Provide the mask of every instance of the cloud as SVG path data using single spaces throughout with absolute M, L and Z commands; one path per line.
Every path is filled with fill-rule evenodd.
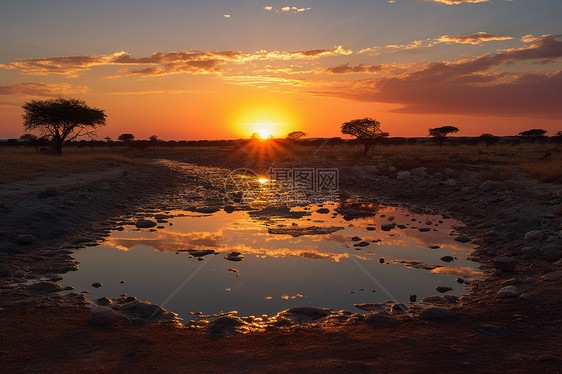
M 559 96 L 562 91 L 562 71 L 527 74 L 508 73 L 496 70 L 502 65 L 528 61 L 541 63 L 556 62 L 562 55 L 562 46 L 561 35 L 545 35 L 534 39 L 532 44 L 520 48 L 503 50 L 473 58 L 452 62 L 436 62 L 430 63 L 416 70 L 401 74 L 389 80 L 381 78 L 350 81 L 327 85 L 325 90 L 314 90 L 315 94 L 341 97 L 356 100 L 363 100 L 379 89 L 373 99 L 379 102 L 401 104 L 402 107 L 393 112 L 417 114 L 460 114 L 467 115 L 520 116 L 532 118 L 559 118 L 562 113 Z
M 356 66 L 352 66 L 348 63 L 325 69 L 326 72 L 334 74 L 357 73 L 366 73 L 379 72 L 385 69 L 389 65 L 378 64 L 380 65 L 366 65 L 360 64 Z
M 260 60 L 282 60 L 307 59 L 341 55 L 348 55 L 354 52 L 335 45 L 332 49 L 319 49 L 296 51 L 267 51 L 263 50 L 251 53 L 244 53 L 237 51 L 207 51 L 191 50 L 180 52 L 172 52 L 166 53 L 156 52 L 149 56 L 137 58 L 133 57 L 128 53 L 122 51 L 107 55 L 77 56 L 42 58 L 36 58 L 17 60 L 6 65 L 0 65 L 0 68 L 17 70 L 23 75 L 44 75 L 57 74 L 72 77 L 89 70 L 96 66 L 147 65 L 146 67 L 123 71 L 121 75 L 153 76 L 180 73 L 217 73 L 222 71 L 222 65 L 229 63 L 242 63 Z
M 264 10 L 279 13 L 279 12 L 288 13 L 299 13 L 311 10 L 311 7 L 305 8 L 300 8 L 293 6 L 283 6 L 279 8 L 276 8 L 272 6 L 264 6 L 263 8 Z
M 437 39 L 435 39 L 439 42 L 449 43 L 472 44 L 479 44 L 483 42 L 490 41 L 496 41 L 509 40 L 514 38 L 508 36 L 492 35 L 485 32 L 479 32 L 469 35 L 444 35 Z
M 429 1 L 441 3 L 449 5 L 456 5 L 464 3 L 483 3 L 491 1 L 489 0 L 427 0 L 425 1 Z
M 0 85 L 0 95 L 13 95 L 36 96 L 57 96 L 80 93 L 85 93 L 88 89 L 84 86 L 76 86 L 64 83 L 49 83 L 27 82 L 12 84 Z

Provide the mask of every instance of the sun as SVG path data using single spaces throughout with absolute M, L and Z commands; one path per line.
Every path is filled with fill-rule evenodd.
M 258 136 L 263 140 L 267 139 L 271 137 L 272 137 L 272 135 L 270 131 L 266 129 L 259 129 L 257 132 Z

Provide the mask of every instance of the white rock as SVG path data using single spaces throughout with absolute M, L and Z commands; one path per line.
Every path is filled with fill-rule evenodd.
M 506 286 L 502 288 L 498 291 L 496 296 L 501 299 L 508 298 L 513 298 L 519 296 L 521 293 L 518 288 L 512 285 L 508 286 Z
M 114 322 L 116 315 L 115 311 L 109 308 L 101 306 L 97 306 L 90 310 L 90 322 L 94 325 L 99 326 L 108 325 Z
M 530 231 L 525 234 L 525 239 L 526 241 L 539 240 L 541 239 L 543 235 L 542 231 L 538 230 L 532 230 L 534 231 Z
M 397 173 L 397 175 L 396 179 L 399 180 L 409 179 L 411 177 L 411 173 L 408 171 L 401 171 Z

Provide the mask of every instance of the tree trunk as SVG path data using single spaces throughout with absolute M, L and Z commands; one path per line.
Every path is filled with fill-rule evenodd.
M 62 140 L 60 139 L 54 139 L 55 149 L 55 154 L 58 155 L 62 155 Z

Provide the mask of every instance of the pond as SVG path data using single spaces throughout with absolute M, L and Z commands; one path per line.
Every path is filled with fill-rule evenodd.
M 474 247 L 470 244 L 457 242 L 452 234 L 453 228 L 459 222 L 439 216 L 415 213 L 402 208 L 379 205 L 364 206 L 352 216 L 340 205 L 332 203 L 284 209 L 267 208 L 261 211 L 221 210 L 211 214 L 188 211 L 163 212 L 148 218 L 159 222 L 157 227 L 139 230 L 132 221 L 113 231 L 105 242 L 98 246 L 78 250 L 73 254 L 79 263 L 79 270 L 65 275 L 64 281 L 78 291 L 86 290 L 89 300 L 105 297 L 113 298 L 126 294 L 160 305 L 187 321 L 194 319 L 197 314 L 215 314 L 221 312 L 237 311 L 239 316 L 272 315 L 295 306 L 324 307 L 362 312 L 353 305 L 363 303 L 375 303 L 390 300 L 405 303 L 410 302 L 410 295 L 416 295 L 418 301 L 427 296 L 440 294 L 435 287 L 445 287 L 446 295 L 460 295 L 467 291 L 467 281 L 479 275 L 478 263 L 465 259 Z M 96 281 L 104 285 L 98 288 L 91 287 Z

